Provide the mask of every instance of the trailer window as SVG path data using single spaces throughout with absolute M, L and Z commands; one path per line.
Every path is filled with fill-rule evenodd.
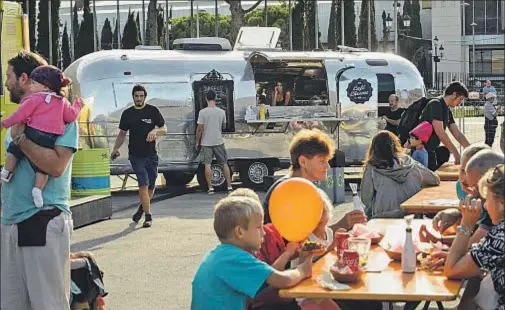
M 253 65 L 254 75 L 257 92 L 257 101 L 268 105 L 283 106 L 317 106 L 329 104 L 328 95 L 327 76 L 325 68 L 321 62 L 314 61 L 309 63 L 300 61 L 288 62 L 270 62 Z
M 389 103 L 389 97 L 391 94 L 395 94 L 395 86 L 394 77 L 390 74 L 377 74 L 378 86 L 378 102 L 379 104 L 384 103 Z

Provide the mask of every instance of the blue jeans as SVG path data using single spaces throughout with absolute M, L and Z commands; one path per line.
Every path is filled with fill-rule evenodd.
M 55 143 L 58 136 L 57 134 L 54 134 L 43 132 L 28 126 L 25 126 L 24 135 L 30 140 L 40 146 L 51 149 L 54 149 Z M 6 152 L 10 153 L 19 160 L 25 157 L 25 154 L 21 150 L 18 145 L 11 141 Z M 42 171 L 32 163 L 30 162 L 32 167 L 36 172 L 40 172 L 46 174 L 46 173 Z
M 158 156 L 156 155 L 151 156 L 147 157 L 140 157 L 132 155 L 129 155 L 129 160 L 134 171 L 137 177 L 138 185 L 139 187 L 146 186 L 150 189 L 154 189 L 158 173 L 157 169 L 158 167 Z

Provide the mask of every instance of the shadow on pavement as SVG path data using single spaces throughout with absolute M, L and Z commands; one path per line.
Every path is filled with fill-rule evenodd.
M 94 239 L 86 240 L 72 244 L 71 247 L 71 251 L 74 252 L 80 251 L 89 250 L 98 246 L 118 239 L 126 236 L 138 229 L 142 229 L 140 224 L 137 228 L 137 223 L 131 222 L 125 229 L 119 232 L 110 235 L 104 236 Z

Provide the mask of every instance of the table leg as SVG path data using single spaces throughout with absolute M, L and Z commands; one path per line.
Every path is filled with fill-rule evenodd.
M 393 302 L 389 302 L 388 304 L 389 308 L 389 310 L 393 310 Z
M 415 310 L 417 307 L 421 302 L 407 302 L 404 307 L 404 310 Z
M 129 174 L 126 174 L 123 180 L 122 189 L 122 191 L 124 191 L 126 186 L 127 181 L 129 176 Z
M 424 310 L 428 310 L 431 303 L 430 301 L 426 301 L 424 306 L 423 309 Z
M 437 305 L 439 310 L 444 310 L 444 308 L 442 302 L 438 301 L 437 300 Z

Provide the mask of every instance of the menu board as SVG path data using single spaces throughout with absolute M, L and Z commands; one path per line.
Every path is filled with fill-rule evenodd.
M 209 90 L 213 90 L 216 94 L 216 106 L 224 110 L 226 115 L 226 126 L 223 132 L 235 132 L 234 115 L 233 92 L 233 81 L 224 80 L 222 81 L 198 81 L 194 82 L 195 102 L 195 107 L 196 119 L 197 121 L 199 111 L 207 106 L 206 98 L 206 94 Z

